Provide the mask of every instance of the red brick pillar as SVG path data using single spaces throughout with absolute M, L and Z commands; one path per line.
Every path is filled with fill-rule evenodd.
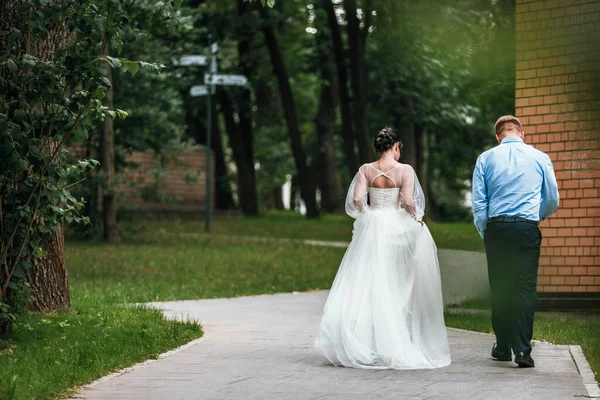
M 543 243 L 538 282 L 540 298 L 548 297 L 572 299 L 600 298 L 600 87 L 600 0 L 517 0 L 516 16 L 517 50 L 516 114 L 524 125 L 526 142 L 549 154 L 554 164 L 560 192 L 561 202 L 559 212 L 542 224 Z

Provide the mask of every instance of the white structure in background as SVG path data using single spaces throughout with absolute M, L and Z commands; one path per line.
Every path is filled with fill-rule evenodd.
M 472 184 L 471 180 L 467 180 L 466 182 L 465 180 L 465 185 L 470 188 L 469 189 L 464 191 L 464 196 L 462 204 L 464 208 L 471 208 L 472 206 L 472 189 L 471 191 Z
M 292 185 L 292 176 L 290 175 L 286 175 L 286 182 L 281 188 L 281 192 L 283 207 L 284 205 L 285 210 L 289 210 L 291 209 L 291 205 L 292 191 L 291 193 Z
M 294 211 L 299 212 L 303 215 L 307 214 L 306 213 L 306 210 L 305 203 L 301 196 L 300 190 L 297 190 L 296 193 L 295 198 Z
M 299 188 L 294 194 L 294 204 L 292 204 L 292 175 L 286 175 L 286 183 L 281 187 L 281 191 L 282 201 L 283 205 L 286 210 L 291 210 L 291 209 L 304 215 L 306 214 L 306 208 L 304 200 L 301 198 L 301 194 Z M 318 203 L 320 201 L 321 193 L 318 189 L 316 195 Z

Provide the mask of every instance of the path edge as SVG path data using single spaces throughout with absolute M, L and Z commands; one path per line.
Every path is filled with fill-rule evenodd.
M 592 400 L 598 400 L 600 397 L 600 387 L 580 345 L 569 345 L 569 350 L 572 357 L 575 363 L 579 373 L 582 378 L 585 387 L 589 397 Z
M 91 389 L 104 382 L 109 381 L 125 374 L 129 373 L 138 368 L 158 361 L 202 342 L 206 339 L 205 335 L 206 331 L 203 331 L 203 336 L 160 354 L 155 359 L 148 359 L 134 364 L 128 367 L 126 367 L 117 371 L 101 377 L 88 383 L 80 385 L 68 399 L 78 399 L 81 391 Z

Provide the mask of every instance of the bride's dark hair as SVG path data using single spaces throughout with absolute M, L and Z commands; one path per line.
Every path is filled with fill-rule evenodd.
M 402 150 L 403 144 L 399 139 L 397 133 L 391 128 L 386 126 L 380 131 L 379 131 L 374 140 L 374 148 L 377 153 L 381 154 L 393 147 L 395 143 L 399 143 L 400 150 Z

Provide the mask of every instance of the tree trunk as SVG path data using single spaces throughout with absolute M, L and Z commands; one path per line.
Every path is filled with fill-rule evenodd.
M 115 169 L 114 146 L 114 120 L 108 115 L 104 120 L 101 149 L 102 157 L 102 167 L 104 174 L 105 184 L 103 190 L 102 200 L 103 208 L 103 219 L 104 237 L 107 242 L 111 244 L 120 244 L 120 238 L 117 223 L 117 211 Z M 102 104 L 110 110 L 113 110 L 113 87 L 111 86 L 107 91 Z M 113 82 L 111 66 L 107 64 L 106 69 L 106 75 L 109 81 Z M 104 50 L 104 55 L 110 55 L 110 45 L 108 40 Z
M 276 35 L 267 17 L 264 17 L 264 24 L 262 29 L 270 56 L 274 72 L 277 78 L 281 95 L 282 105 L 291 141 L 291 146 L 300 182 L 301 194 L 306 206 L 307 214 L 307 218 L 318 218 L 319 212 L 316 200 L 316 186 L 315 181 L 307 162 L 307 157 L 301 139 L 301 133 L 299 128 L 294 99 L 289 81 L 287 72 Z M 264 8 L 261 13 L 265 14 Z
M 250 87 L 243 87 L 241 99 L 238 106 L 239 116 L 239 126 L 242 136 L 244 149 L 250 164 L 254 167 L 253 132 L 253 115 L 252 106 L 253 104 Z M 238 44 L 238 50 L 239 66 L 241 67 L 243 74 L 247 77 L 255 76 L 257 72 L 257 61 L 251 51 L 251 40 L 252 36 L 248 35 L 248 32 L 238 32 L 239 37 Z M 243 18 L 251 12 L 251 4 L 242 0 L 238 0 L 238 15 Z
M 337 72 L 338 81 L 337 83 L 338 87 L 342 125 L 342 129 L 343 147 L 345 156 L 346 166 L 349 172 L 349 176 L 354 176 L 358 169 L 358 165 L 355 150 L 355 144 L 351 110 L 350 111 L 351 100 L 348 91 L 348 83 L 347 62 L 346 53 L 344 49 L 340 27 L 338 23 L 333 4 L 331 0 L 321 0 L 320 6 L 326 11 Z
M 415 171 L 418 169 L 417 160 L 417 142 L 416 137 L 415 126 L 414 122 L 409 122 L 411 123 L 405 124 L 404 131 L 402 135 L 403 147 L 401 154 L 401 162 L 410 165 L 414 167 Z
M 331 46 L 325 31 L 321 28 L 317 33 L 316 43 L 317 47 L 316 51 L 320 65 L 321 93 L 315 123 L 318 140 L 318 150 L 317 160 L 319 168 L 321 195 L 321 208 L 325 211 L 331 213 L 341 210 L 344 206 L 344 197 L 336 157 L 336 148 L 334 140 L 334 130 L 336 119 L 336 105 L 335 72 L 331 55 Z
M 28 304 L 28 309 L 32 311 L 50 311 L 70 306 L 70 299 L 67 268 L 64 253 L 64 236 L 62 226 L 59 226 L 57 232 L 50 235 L 43 248 L 47 251 L 47 256 L 41 259 L 33 258 L 34 268 L 27 273 L 27 278 L 31 288 L 31 292 Z M 40 151 L 45 154 L 51 154 L 57 149 L 57 144 L 51 137 L 46 137 L 41 140 Z
M 428 184 L 429 150 L 429 139 L 427 129 L 421 125 L 417 125 L 415 130 L 416 148 L 416 163 L 415 170 L 423 188 L 425 195 L 428 195 Z
M 232 192 L 228 180 L 228 174 L 220 128 L 217 114 L 216 101 L 213 101 L 212 117 L 211 138 L 212 148 L 214 152 L 216 167 L 215 166 L 216 183 L 215 192 L 216 190 L 215 208 L 219 210 L 230 210 L 234 208 L 234 204 Z
M 35 259 L 33 267 L 27 274 L 27 279 L 31 286 L 31 292 L 28 305 L 29 309 L 49 311 L 70 306 L 70 300 L 67 269 L 64 254 L 64 236 L 61 226 L 56 233 L 49 236 L 44 245 L 47 255 L 42 259 Z M 0 0 L 0 30 L 19 30 L 23 35 L 24 39 L 15 43 L 7 44 L 4 39 L 0 37 L 0 48 L 6 45 L 19 46 L 22 53 L 26 53 L 38 58 L 42 61 L 54 61 L 56 52 L 63 44 L 71 39 L 65 22 L 59 22 L 49 27 L 45 32 L 35 35 L 30 32 L 28 25 L 30 21 L 28 17 L 30 11 L 25 11 L 13 2 Z M 53 131 L 41 138 L 40 151 L 48 154 L 56 148 L 56 144 L 52 138 Z
M 235 110 L 229 93 L 224 89 L 219 91 L 219 97 L 221 108 L 224 118 L 229 141 L 237 167 L 238 196 L 240 207 L 245 215 L 250 216 L 259 215 L 259 205 L 253 146 L 254 142 L 252 100 L 250 88 L 242 88 L 241 98 L 238 104 L 238 113 L 239 123 L 234 119 Z M 255 59 L 251 50 L 252 29 L 245 29 L 246 25 L 241 25 L 237 31 L 238 41 L 238 52 L 239 66 L 245 76 L 250 77 L 254 76 L 257 68 Z M 238 0 L 237 7 L 237 13 L 242 21 L 246 21 L 247 15 L 251 13 L 253 5 L 242 0 Z
M 371 161 L 374 155 L 367 131 L 367 121 L 366 117 L 367 109 L 367 101 L 366 103 L 367 89 L 366 62 L 364 53 L 366 38 L 366 34 L 361 31 L 357 15 L 357 9 L 355 0 L 344 0 L 347 22 L 347 29 L 350 48 L 351 64 L 351 78 L 353 94 L 353 110 L 355 131 L 359 148 L 359 156 L 361 164 Z
M 275 188 L 274 188 L 272 192 L 273 204 L 274 209 L 279 210 L 285 210 L 285 208 L 283 202 L 282 193 L 282 189 L 279 187 Z
M 415 131 L 416 145 L 416 163 L 415 170 L 425 196 L 426 202 L 426 213 L 429 218 L 435 220 L 439 219 L 439 211 L 436 204 L 433 200 L 431 196 L 429 173 L 429 165 L 430 151 L 429 134 L 426 127 L 417 124 Z
M 100 226 L 99 221 L 100 210 L 98 198 L 101 191 L 101 186 L 98 182 L 97 174 L 96 170 L 86 171 L 85 177 L 90 183 L 88 187 L 90 191 L 84 195 L 86 207 L 82 210 L 83 214 L 89 218 L 92 227 Z M 98 159 L 98 143 L 90 139 L 86 142 L 85 149 L 85 159 Z M 86 236 L 93 236 L 96 234 L 95 230 L 86 231 Z
M 257 191 L 253 161 L 249 160 L 243 138 L 240 130 L 234 118 L 234 108 L 230 97 L 226 89 L 219 88 L 217 91 L 221 110 L 223 114 L 225 125 L 237 170 L 238 196 L 240 207 L 245 216 L 256 216 L 259 212 Z
M 403 148 L 401 154 L 401 162 L 412 166 L 417 171 L 419 167 L 417 154 L 418 150 L 417 129 L 415 125 L 414 107 L 412 99 L 409 98 L 401 100 L 399 110 L 400 112 L 396 114 L 394 122 L 395 127 L 401 127 L 400 138 L 403 144 Z
M 28 305 L 28 309 L 32 311 L 50 311 L 70 306 L 70 299 L 67 267 L 64 255 L 64 238 L 62 227 L 55 233 L 51 237 L 47 242 L 45 248 L 47 252 L 47 256 L 42 259 L 38 259 L 34 258 L 34 269 L 28 273 L 28 281 L 31 287 L 31 294 Z

